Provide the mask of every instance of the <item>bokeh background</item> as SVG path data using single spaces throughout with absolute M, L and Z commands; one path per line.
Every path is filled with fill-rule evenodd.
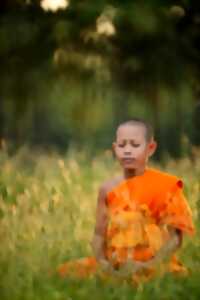
M 200 300 L 200 250 L 200 204 L 200 55 L 200 4 L 194 0 L 147 0 L 0 0 L 0 221 L 0 300 L 134 300 Z M 94 276 L 81 280 L 70 278 L 60 279 L 57 270 L 59 265 L 68 260 L 93 255 L 90 243 L 94 232 L 97 196 L 100 185 L 107 179 L 117 174 L 121 171 L 110 150 L 116 127 L 119 123 L 133 117 L 141 117 L 151 122 L 154 127 L 159 146 L 152 165 L 182 178 L 184 183 L 184 192 L 192 210 L 196 233 L 193 237 L 185 237 L 178 255 L 188 270 L 188 275 L 182 277 L 166 274 L 146 283 L 134 287 L 126 281 L 108 280 Z
M 145 1 L 130 0 L 120 1 L 97 0 L 93 1 L 73 0 L 1 0 L 0 5 L 0 58 L 1 62 L 0 75 L 0 135 L 2 142 L 6 142 L 13 149 L 25 144 L 42 147 L 53 147 L 64 152 L 72 146 L 78 149 L 86 147 L 94 151 L 109 148 L 114 136 L 114 129 L 118 123 L 132 117 L 144 117 L 155 126 L 159 147 L 156 158 L 167 156 L 180 157 L 186 155 L 193 156 L 200 143 L 199 121 L 200 101 L 199 75 L 200 71 L 200 52 L 199 48 L 200 32 L 200 13 L 198 1 L 161 1 L 157 0 Z

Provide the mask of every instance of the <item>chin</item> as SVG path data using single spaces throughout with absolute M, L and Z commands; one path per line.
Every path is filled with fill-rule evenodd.
M 137 167 L 131 166 L 124 166 L 124 170 L 131 171 L 136 171 L 137 169 Z

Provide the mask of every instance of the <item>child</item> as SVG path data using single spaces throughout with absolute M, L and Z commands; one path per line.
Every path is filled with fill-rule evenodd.
M 73 268 L 78 268 L 77 274 L 88 275 L 101 269 L 105 273 L 125 277 L 130 276 L 136 281 L 142 278 L 148 278 L 155 274 L 156 266 L 162 266 L 162 271 L 184 272 L 185 268 L 179 263 L 174 255 L 175 251 L 181 246 L 184 233 L 192 234 L 194 230 L 190 209 L 184 196 L 182 191 L 183 185 L 182 181 L 176 177 L 166 173 L 153 169 L 147 167 L 149 158 L 154 154 L 157 145 L 154 139 L 152 127 L 144 121 L 139 119 L 136 119 L 122 123 L 118 128 L 116 134 L 116 140 L 113 144 L 113 151 L 123 170 L 123 174 L 119 176 L 107 181 L 100 187 L 97 206 L 96 223 L 92 244 L 95 257 L 88 258 L 62 265 L 59 270 L 61 275 L 68 275 Z

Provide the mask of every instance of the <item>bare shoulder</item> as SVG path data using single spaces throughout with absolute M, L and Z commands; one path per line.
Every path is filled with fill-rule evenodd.
M 101 185 L 99 189 L 99 193 L 100 197 L 105 198 L 108 193 L 123 180 L 123 177 L 121 176 L 117 176 L 113 178 L 106 181 Z

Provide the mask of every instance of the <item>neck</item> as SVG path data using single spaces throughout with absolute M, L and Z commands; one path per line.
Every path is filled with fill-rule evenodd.
M 124 178 L 126 179 L 136 176 L 143 175 L 145 171 L 145 166 L 144 168 L 138 169 L 124 169 Z

